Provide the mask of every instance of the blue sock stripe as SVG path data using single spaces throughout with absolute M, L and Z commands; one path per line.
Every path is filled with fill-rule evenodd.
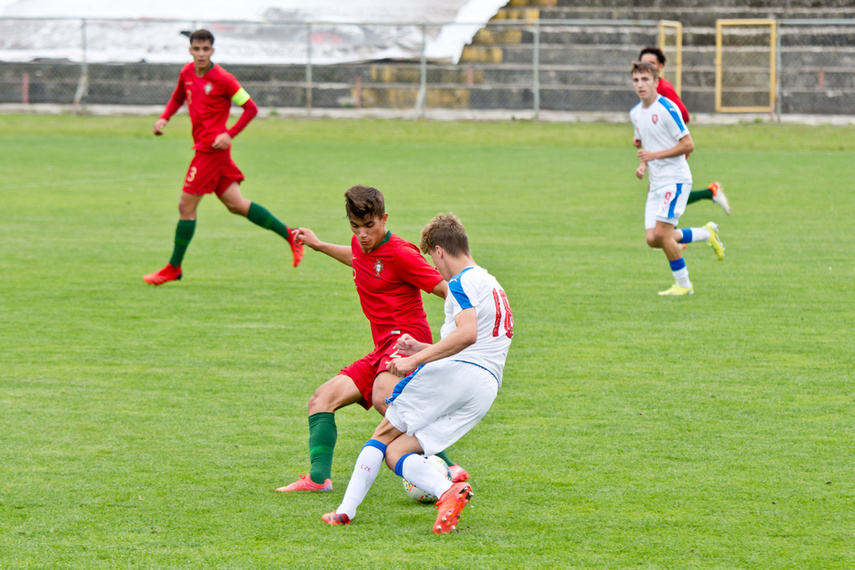
M 403 469 L 403 464 L 407 457 L 411 455 L 417 455 L 411 452 L 407 454 L 400 458 L 395 467 L 394 471 L 397 476 L 403 477 L 402 471 Z
M 691 229 L 681 229 L 682 234 L 682 238 L 680 239 L 679 243 L 684 244 L 692 243 L 693 234 Z
M 670 267 L 672 271 L 677 271 L 682 269 L 686 267 L 686 264 L 684 258 L 680 258 L 669 262 Z
M 380 441 L 373 439 L 369 439 L 363 447 L 372 447 L 376 448 L 382 452 L 384 457 L 385 457 L 387 446 Z

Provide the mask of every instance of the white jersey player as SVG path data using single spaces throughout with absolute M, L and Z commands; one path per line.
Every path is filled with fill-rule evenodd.
M 701 228 L 675 229 L 680 217 L 685 210 L 692 184 L 692 176 L 685 155 L 695 149 L 693 141 L 677 107 L 674 103 L 658 94 L 656 88 L 659 82 L 658 71 L 654 63 L 633 63 L 632 73 L 633 85 L 641 101 L 629 112 L 635 131 L 635 138 L 642 143 L 637 155 L 641 163 L 635 173 L 638 178 L 643 179 L 645 172 L 649 173 L 648 195 L 645 211 L 645 227 L 647 244 L 652 248 L 662 248 L 667 258 L 676 283 L 659 295 L 690 295 L 694 293 L 685 261 L 682 256 L 682 244 L 705 241 L 713 248 L 718 259 L 723 259 L 725 249 L 718 236 L 717 225 L 711 221 Z
M 384 459 L 388 467 L 412 484 L 437 497 L 438 515 L 432 531 L 438 534 L 452 531 L 472 494 L 471 487 L 467 482 L 451 483 L 434 469 L 423 457 L 446 449 L 473 428 L 486 414 L 496 397 L 513 333 L 513 318 L 507 296 L 498 281 L 484 269 L 476 265 L 469 252 L 468 240 L 460 221 L 451 214 L 435 216 L 422 232 L 420 248 L 430 255 L 434 264 L 449 284 L 449 293 L 445 302 L 446 319 L 441 331 L 441 339 L 435 344 L 421 343 L 404 334 L 398 342 L 399 357 L 393 358 L 387 368 L 403 378 L 394 389 L 386 415 L 360 453 L 342 502 L 335 511 L 323 515 L 322 519 L 330 525 L 348 524 L 370 488 Z
M 670 100 L 658 94 L 650 106 L 645 108 L 643 102 L 639 102 L 629 113 L 635 130 L 635 135 L 647 151 L 654 152 L 665 151 L 672 148 L 681 139 L 690 134 L 687 125 L 683 122 L 679 108 Z M 649 186 L 652 191 L 668 184 L 680 184 L 689 188 L 684 193 L 689 194 L 693 181 L 691 172 L 685 154 L 650 161 L 648 165 Z

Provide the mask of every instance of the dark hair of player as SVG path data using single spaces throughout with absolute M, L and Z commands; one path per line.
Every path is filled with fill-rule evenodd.
M 657 60 L 660 65 L 664 65 L 666 62 L 666 57 L 663 51 L 659 48 L 655 46 L 648 46 L 643 48 L 639 54 L 638 59 L 640 60 L 646 54 L 652 54 L 656 56 Z
M 214 38 L 213 34 L 209 31 L 205 29 L 200 29 L 193 32 L 189 35 L 189 39 L 191 44 L 195 41 L 205 42 L 209 40 L 212 46 L 214 43 Z
M 647 74 L 651 75 L 654 81 L 659 79 L 658 70 L 654 64 L 650 62 L 633 62 L 631 72 L 633 75 L 637 73 L 643 74 Z
M 378 190 L 371 187 L 360 185 L 354 185 L 345 192 L 347 219 L 354 221 L 365 221 L 382 217 L 385 212 L 385 203 L 383 194 Z
M 421 231 L 420 248 L 423 253 L 427 254 L 436 246 L 440 246 L 449 254 L 453 256 L 469 255 L 469 247 L 468 238 L 464 228 L 458 217 L 451 213 L 436 215 Z

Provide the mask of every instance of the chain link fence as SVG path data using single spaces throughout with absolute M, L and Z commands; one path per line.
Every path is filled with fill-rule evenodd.
M 626 112 L 638 101 L 631 87 L 629 66 L 643 46 L 661 43 L 659 20 L 490 20 L 463 49 L 458 62 L 435 49 L 437 38 L 463 24 L 344 24 L 99 20 L 42 20 L 0 19 L 0 103 L 29 105 L 48 103 L 82 109 L 89 105 L 148 105 L 162 107 L 172 94 L 182 62 L 190 61 L 183 32 L 207 26 L 217 36 L 215 59 L 235 75 L 260 107 L 272 109 L 338 109 L 344 112 L 371 109 L 412 110 L 414 117 L 431 110 L 509 111 L 538 117 L 541 112 Z M 716 61 L 712 46 L 696 45 L 705 35 L 696 33 L 683 45 L 674 35 L 679 23 L 668 22 L 665 47 L 670 59 L 665 74 L 678 86 L 682 78 L 682 95 L 692 112 L 714 112 L 716 96 L 736 97 L 736 106 L 759 106 L 739 100 L 746 93 L 760 93 L 764 108 L 771 106 L 779 113 L 855 114 L 855 20 L 777 20 L 775 38 L 766 30 L 748 30 L 726 36 L 727 59 Z M 37 59 L 16 44 L 22 37 L 37 46 Z M 144 47 L 134 44 L 136 37 L 148 38 Z M 716 68 L 725 73 L 717 86 Z
M 803 109 L 810 109 L 812 113 L 827 114 L 855 114 L 855 19 L 816 19 L 786 19 L 779 21 L 778 32 L 777 60 L 778 80 L 777 114 L 804 113 Z

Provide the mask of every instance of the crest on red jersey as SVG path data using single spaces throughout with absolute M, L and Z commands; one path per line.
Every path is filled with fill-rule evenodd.
M 375 274 L 375 276 L 379 277 L 384 267 L 382 260 L 376 260 L 374 264 Z
M 658 123 L 658 114 L 653 114 L 651 118 L 652 118 L 653 125 L 654 124 Z
M 204 87 L 205 94 L 208 95 L 209 95 L 213 88 L 212 84 L 210 83 L 206 83 Z

